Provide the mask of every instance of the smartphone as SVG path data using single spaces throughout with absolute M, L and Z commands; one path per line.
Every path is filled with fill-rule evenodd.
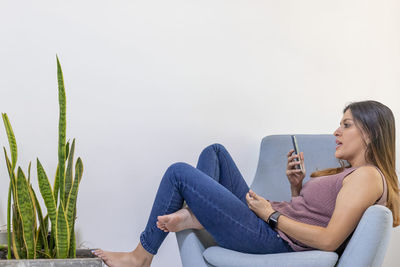
M 297 155 L 299 155 L 299 152 L 297 140 L 295 135 L 291 135 L 293 145 L 294 149 L 294 153 Z M 302 164 L 298 165 L 295 165 L 296 170 L 297 169 L 301 169 L 304 172 Z M 298 161 L 301 159 L 296 158 L 293 160 Z

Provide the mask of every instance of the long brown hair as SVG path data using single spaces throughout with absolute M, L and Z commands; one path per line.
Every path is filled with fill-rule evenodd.
M 400 206 L 399 183 L 395 165 L 396 160 L 395 145 L 395 121 L 393 113 L 388 107 L 377 101 L 370 100 L 368 101 L 352 102 L 344 108 L 343 113 L 350 109 L 356 126 L 361 132 L 366 134 L 370 140 L 369 144 L 363 139 L 366 146 L 365 160 L 368 164 L 372 164 L 379 168 L 384 175 L 387 185 L 388 190 L 387 207 L 392 211 L 393 219 L 393 227 L 399 226 L 400 222 Z M 335 168 L 330 168 L 314 172 L 309 177 L 316 177 L 335 174 L 342 172 L 346 167 L 352 167 L 348 161 L 346 166 L 344 160 L 339 160 L 341 167 Z

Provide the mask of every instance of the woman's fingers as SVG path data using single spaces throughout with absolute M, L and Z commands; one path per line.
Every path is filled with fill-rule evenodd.
M 287 175 L 293 174 L 300 173 L 303 171 L 300 169 L 296 169 L 292 170 L 287 170 L 286 174 L 287 172 Z
M 251 206 L 251 203 L 257 199 L 258 199 L 258 197 L 250 188 L 250 190 L 246 195 L 246 200 L 249 207 Z
M 302 164 L 304 168 L 304 154 L 305 153 L 301 152 L 297 155 L 295 154 L 289 157 L 288 156 L 288 161 L 287 165 L 288 169 L 289 167 L 293 167 L 295 165 Z M 297 161 L 293 160 L 296 158 L 299 160 Z
M 299 155 L 295 154 L 289 157 L 288 158 L 288 163 L 292 162 L 295 158 L 299 158 Z
M 287 156 L 289 157 L 294 151 L 294 149 L 292 149 L 288 152 Z
M 293 153 L 292 149 L 288 154 L 287 156 L 288 158 L 288 162 L 290 162 L 296 155 L 297 154 L 291 155 Z
M 252 200 L 249 193 L 247 193 L 246 196 L 246 201 L 249 208 L 251 209 L 251 200 Z
M 250 189 L 250 191 L 249 191 L 252 198 L 257 199 L 258 199 L 258 195 L 253 191 Z
M 246 200 L 248 204 L 251 199 L 252 199 L 249 192 L 246 194 Z
M 294 162 L 289 162 L 288 165 L 288 167 L 293 167 L 293 166 L 301 164 L 301 162 L 299 161 L 292 161 Z

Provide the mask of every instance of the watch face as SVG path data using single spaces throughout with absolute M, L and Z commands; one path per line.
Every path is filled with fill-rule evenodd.
M 270 225 L 272 229 L 275 229 L 277 224 L 277 222 L 273 219 L 271 219 Z
M 270 217 L 268 221 L 268 224 L 272 227 L 270 228 L 275 229 L 277 225 L 277 222 L 278 218 L 281 214 L 278 212 L 274 212 Z

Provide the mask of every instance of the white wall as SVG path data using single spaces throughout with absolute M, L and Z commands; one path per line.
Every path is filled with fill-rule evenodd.
M 19 151 L 18 163 L 26 170 L 29 162 L 39 157 L 49 175 L 54 176 L 57 159 L 57 133 L 58 111 L 55 53 L 59 55 L 63 67 L 67 93 L 67 137 L 77 139 L 76 154 L 82 157 L 85 168 L 79 196 L 77 228 L 80 242 L 86 241 L 87 246 L 117 251 L 135 249 L 146 223 L 160 179 L 170 164 L 181 160 L 195 165 L 200 151 L 209 144 L 219 142 L 228 148 L 249 185 L 255 173 L 261 137 L 272 134 L 297 133 L 333 133 L 339 124 L 344 106 L 351 101 L 374 99 L 382 102 L 391 108 L 400 124 L 400 17 L 400 4 L 397 0 L 379 1 L 351 0 L 330 2 L 314 0 L 296 1 L 215 1 L 134 1 L 51 1 L 0 1 L 0 110 L 8 113 L 16 134 Z M 175 235 L 169 234 L 152 266 L 181 266 Z M 0 165 L 0 225 L 5 224 L 8 179 L 2 155 Z M 396 266 L 400 258 L 395 248 L 400 240 L 400 230 L 395 228 L 384 266 Z M 7 146 L 5 131 L 1 125 L 0 145 Z

